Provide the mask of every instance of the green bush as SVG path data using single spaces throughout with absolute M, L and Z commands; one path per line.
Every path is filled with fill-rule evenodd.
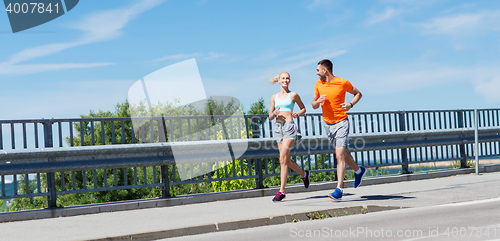
M 254 178 L 250 178 L 246 179 L 229 180 L 219 181 L 211 181 L 213 188 L 214 192 L 218 192 L 225 191 L 245 189 L 254 188 L 256 185 Z M 219 162 L 218 165 L 223 167 L 217 169 L 219 174 L 219 178 L 231 177 L 235 176 L 238 177 L 247 176 L 249 175 L 248 164 L 245 160 L 235 160 L 233 166 L 233 162 L 228 162 L 225 168 L 224 166 L 224 162 Z M 212 178 L 217 178 L 217 171 L 212 174 Z M 216 164 L 214 164 L 214 168 L 217 168 Z M 243 167 L 243 174 L 242 171 L 242 165 Z M 232 169 L 234 165 L 234 170 Z M 225 172 L 227 168 L 227 173 Z

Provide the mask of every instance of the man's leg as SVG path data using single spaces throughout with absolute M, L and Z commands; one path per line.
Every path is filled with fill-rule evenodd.
M 354 171 L 358 171 L 359 167 L 354 161 L 352 156 L 346 150 L 345 146 L 336 146 L 335 148 L 337 160 L 337 173 L 338 183 L 337 187 L 339 188 L 343 188 L 344 176 L 345 176 L 346 168 L 346 164 L 350 166 Z
M 337 188 L 343 188 L 343 185 L 346 168 L 345 163 L 346 165 L 346 158 L 344 153 L 345 151 L 345 147 L 343 146 L 336 146 L 335 149 L 337 160 L 337 180 L 338 178 Z
M 351 154 L 345 150 L 345 146 L 344 148 L 344 152 L 345 160 L 346 164 L 350 166 L 355 172 L 358 171 L 359 167 L 355 161 L 354 160 Z

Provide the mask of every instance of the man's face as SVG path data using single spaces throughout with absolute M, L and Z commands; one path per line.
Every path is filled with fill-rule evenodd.
M 317 69 L 317 74 L 320 78 L 322 80 L 326 80 L 327 73 L 326 72 L 326 68 L 324 66 L 320 65 L 318 65 L 316 71 Z

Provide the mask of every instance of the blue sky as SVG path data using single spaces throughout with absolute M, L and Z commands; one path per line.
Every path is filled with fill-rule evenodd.
M 318 61 L 324 58 L 331 59 L 335 65 L 335 74 L 348 80 L 363 93 L 363 98 L 353 111 L 419 110 L 481 108 L 498 108 L 500 100 L 500 1 L 437 1 L 417 0 L 395 1 L 390 0 L 368 1 L 306 0 L 296 1 L 168 0 L 82 0 L 73 10 L 50 22 L 19 33 L 12 34 L 6 12 L 0 12 L 0 81 L 2 85 L 0 96 L 1 119 L 54 118 L 77 117 L 92 110 L 113 110 L 117 103 L 122 102 L 127 98 L 127 92 L 134 82 L 159 69 L 195 57 L 207 96 L 231 96 L 239 99 L 247 112 L 252 103 L 263 97 L 269 107 L 270 96 L 279 91 L 279 85 L 269 85 L 268 79 L 283 71 L 291 73 L 290 89 L 299 93 L 309 112 L 313 112 L 310 104 L 316 79 L 315 69 Z M 191 83 L 179 82 L 188 91 Z

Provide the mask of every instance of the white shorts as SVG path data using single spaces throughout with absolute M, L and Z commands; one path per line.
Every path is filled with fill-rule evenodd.
M 324 127 L 326 131 L 326 133 L 332 146 L 347 146 L 348 142 L 349 124 L 347 117 L 346 119 L 337 123 L 333 124 L 324 123 Z
M 301 137 L 300 131 L 298 129 L 297 125 L 292 121 L 287 121 L 289 122 L 281 123 L 276 123 L 275 126 L 275 134 L 278 143 L 282 143 L 283 138 L 287 138 L 295 140 L 299 140 Z

